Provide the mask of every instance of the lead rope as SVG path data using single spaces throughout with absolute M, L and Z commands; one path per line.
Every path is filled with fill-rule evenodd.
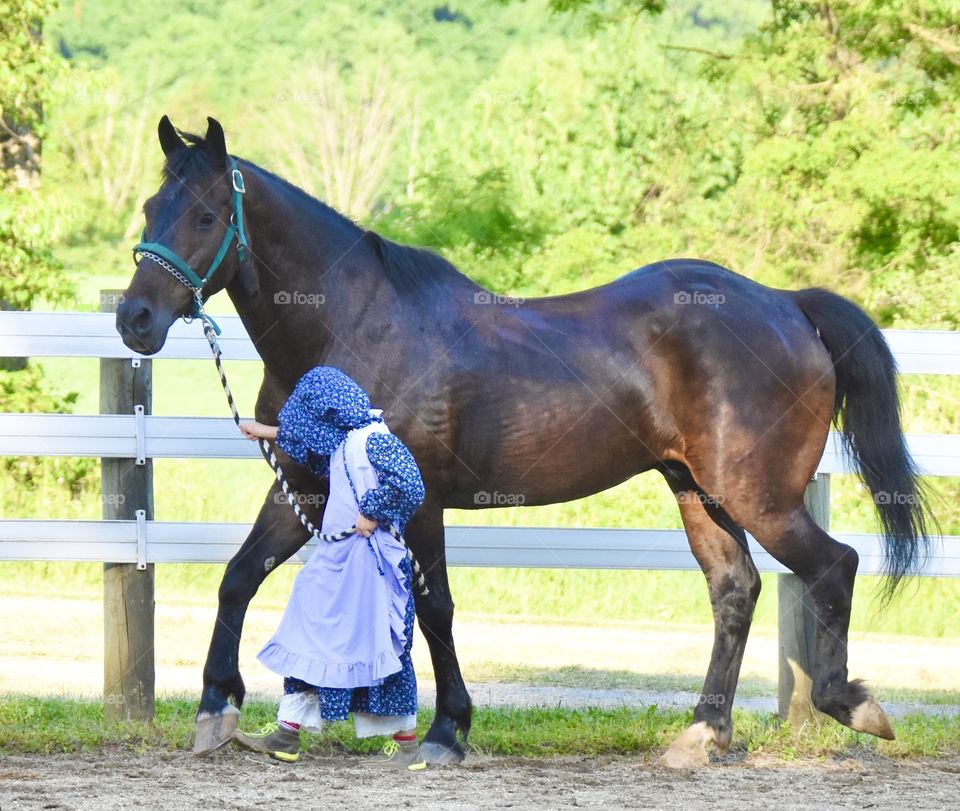
M 265 439 L 260 438 L 257 442 L 262 454 L 272 469 L 287 501 L 303 526 L 311 536 L 319 541 L 330 543 L 342 541 L 354 535 L 357 530 L 356 525 L 338 534 L 322 534 L 312 523 L 300 507 L 295 493 L 290 487 L 271 446 Z M 204 334 L 210 346 L 224 392 L 234 420 L 239 428 L 240 418 L 224 369 L 214 323 L 203 310 L 201 302 L 198 315 L 202 321 Z M 429 593 L 421 567 L 401 534 L 393 524 L 389 523 L 385 528 L 389 534 L 403 545 L 411 565 L 412 579 L 420 595 L 425 596 Z

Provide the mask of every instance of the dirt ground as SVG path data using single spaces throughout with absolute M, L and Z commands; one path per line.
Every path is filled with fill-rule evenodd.
M 766 809 L 883 808 L 938 809 L 955 807 L 960 791 L 960 760 L 896 762 L 873 756 L 862 759 L 845 757 L 822 763 L 772 764 L 757 756 L 733 756 L 696 772 L 672 772 L 636 758 L 554 758 L 547 760 L 471 757 L 462 765 L 418 773 L 372 772 L 354 757 L 303 757 L 298 764 L 284 765 L 247 753 L 228 751 L 198 762 L 187 753 L 165 752 L 9 757 L 0 761 L 0 809 L 49 809 L 103 811 L 110 809 L 398 808 L 465 809 L 520 808 Z
M 113 750 L 95 754 L 0 756 L 0 811 L 31 809 L 106 811 L 110 809 L 166 809 L 435 808 L 440 809 L 553 808 L 760 809 L 888 808 L 933 809 L 956 807 L 960 791 L 960 759 L 891 761 L 872 754 L 839 757 L 823 762 L 786 763 L 759 755 L 733 755 L 694 773 L 678 773 L 656 767 L 648 758 L 555 758 L 536 760 L 471 756 L 463 765 L 416 774 L 370 773 L 357 758 L 305 756 L 291 767 L 241 751 L 227 751 L 198 762 L 186 752 Z M 459 618 L 457 643 L 464 670 L 521 664 L 539 668 L 588 667 L 597 671 L 700 674 L 705 669 L 712 639 L 709 628 L 543 626 L 511 622 L 506 634 L 503 623 Z M 102 685 L 102 605 L 96 601 L 15 597 L 0 595 L 0 693 L 97 695 Z M 955 688 L 960 670 L 960 648 L 955 641 L 865 637 L 851 644 L 851 671 L 885 687 Z M 157 605 L 157 687 L 160 694 L 195 694 L 213 619 L 213 605 Z M 585 683 L 578 688 L 501 684 L 470 684 L 479 705 L 637 706 L 648 703 L 688 707 L 691 696 L 598 688 L 600 684 Z M 275 628 L 278 612 L 262 610 L 251 615 L 241 648 L 241 665 L 251 693 L 275 699 L 276 680 L 253 659 L 258 646 Z M 768 680 L 776 679 L 776 638 L 756 633 L 751 638 L 743 675 Z M 425 704 L 432 704 L 430 666 L 422 638 L 413 646 Z M 770 710 L 771 698 L 741 696 L 737 706 Z M 23 615 L 37 620 L 24 625 Z

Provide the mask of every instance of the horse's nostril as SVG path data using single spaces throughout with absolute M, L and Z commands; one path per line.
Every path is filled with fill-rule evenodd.
M 140 306 L 131 317 L 129 322 L 135 332 L 141 335 L 150 328 L 152 318 L 152 314 L 149 308 L 145 306 Z
M 117 324 L 121 332 L 126 331 L 138 337 L 142 337 L 151 330 L 153 317 L 150 308 L 135 301 L 126 301 L 117 309 Z

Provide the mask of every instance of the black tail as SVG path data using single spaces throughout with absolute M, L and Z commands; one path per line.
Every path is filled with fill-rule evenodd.
M 869 316 L 853 303 L 829 291 L 815 288 L 789 293 L 818 331 L 833 360 L 836 377 L 835 423 L 842 432 L 844 445 L 857 467 L 864 482 L 872 495 L 878 512 L 884 541 L 885 571 L 888 577 L 887 597 L 892 596 L 904 576 L 917 573 L 925 561 L 929 546 L 928 523 L 934 526 L 915 465 L 906 447 L 901 424 L 895 361 L 883 336 Z

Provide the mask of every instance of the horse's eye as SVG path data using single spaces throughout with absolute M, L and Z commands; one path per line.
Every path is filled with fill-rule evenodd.
M 205 212 L 200 218 L 199 225 L 206 228 L 212 226 L 216 219 L 214 214 L 210 212 Z

